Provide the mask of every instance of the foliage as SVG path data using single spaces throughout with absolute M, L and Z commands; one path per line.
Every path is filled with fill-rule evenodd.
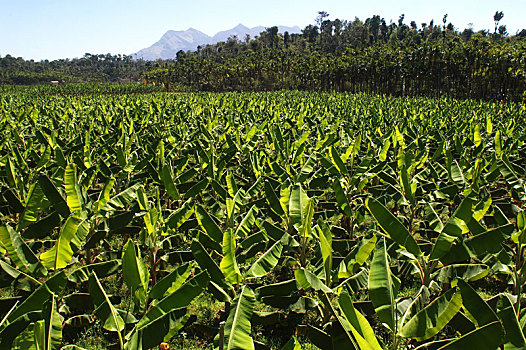
M 140 60 L 134 60 L 132 56 L 103 54 L 97 55 L 86 53 L 83 57 L 71 59 L 61 59 L 50 61 L 46 59 L 38 62 L 31 60 L 25 60 L 20 57 L 16 58 L 10 55 L 4 57 L 0 57 L 0 85 L 21 85 L 50 84 L 51 81 L 58 81 L 61 83 L 95 83 L 122 82 L 129 83 L 135 81 L 140 81 L 140 77 L 141 73 L 147 70 L 151 70 L 159 67 L 159 63 Z
M 23 85 L 50 84 L 51 80 L 62 83 L 147 83 L 149 87 L 118 87 L 110 90 L 135 92 L 158 91 L 262 91 L 291 90 L 357 92 L 385 94 L 397 96 L 417 96 L 438 97 L 446 95 L 457 98 L 522 101 L 526 96 L 526 28 L 512 36 L 507 34 L 505 25 L 498 26 L 504 14 L 498 11 L 494 14 L 495 30 L 492 35 L 486 29 L 475 33 L 470 27 L 459 33 L 444 15 L 442 26 L 433 22 L 418 25 L 413 21 L 408 25 L 404 23 L 405 16 L 401 15 L 398 22 L 386 23 L 385 18 L 375 15 L 362 21 L 357 18 L 353 20 L 329 19 L 329 13 L 320 10 L 315 25 L 309 24 L 299 33 L 278 33 L 278 27 L 270 27 L 255 37 L 238 38 L 234 36 L 224 42 L 198 47 L 196 52 L 179 51 L 174 59 L 152 61 L 136 60 L 131 56 L 87 53 L 81 58 L 36 62 L 10 56 L 0 57 L 0 85 Z M 62 92 L 67 89 L 56 88 L 47 91 Z M 89 88 L 77 89 L 85 94 Z M 105 93 L 111 89 L 95 89 Z
M 467 35 L 456 31 L 451 23 L 443 26 L 423 23 L 421 28 L 404 24 L 402 15 L 400 22 L 387 25 L 384 19 L 375 15 L 362 22 L 357 18 L 353 21 L 325 19 L 328 14 L 320 12 L 323 16 L 317 18 L 318 26 L 309 25 L 303 29 L 301 34 L 278 34 L 277 27 L 271 27 L 254 38 L 230 38 L 226 41 L 200 48 L 195 52 L 179 52 L 175 61 L 167 62 L 162 69 L 149 70 L 143 74 L 146 81 L 164 86 L 169 89 L 178 89 L 182 85 L 198 91 L 270 91 L 279 90 L 342 91 L 376 93 L 400 96 L 422 96 L 437 97 L 445 94 L 458 98 L 492 99 L 521 101 L 525 97 L 526 83 L 526 46 L 523 35 L 508 37 L 498 34 L 490 35 L 483 31 Z
M 402 98 L 356 94 L 289 92 L 208 94 L 29 94 L 27 88 L 0 95 L 0 160 L 0 287 L 4 296 L 0 302 L 0 347 L 58 348 L 70 344 L 87 344 L 82 333 L 96 334 L 96 346 L 146 350 L 165 342 L 231 349 L 270 347 L 296 350 L 302 347 L 371 349 L 412 347 L 458 349 L 474 344 L 481 349 L 524 347 L 525 301 L 524 297 L 525 191 L 525 106 L 517 103 L 450 99 Z M 488 283 L 495 287 L 490 299 L 481 298 L 475 288 Z

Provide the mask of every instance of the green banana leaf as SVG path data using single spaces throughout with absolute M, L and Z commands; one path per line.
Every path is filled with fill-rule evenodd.
M 332 233 L 328 227 L 320 217 L 317 222 L 317 230 L 322 257 L 323 265 L 325 273 L 325 284 L 329 285 L 331 284 L 332 264 Z
M 188 319 L 185 308 L 180 308 L 169 312 L 143 325 L 139 328 L 135 329 L 129 334 L 128 339 L 124 346 L 125 349 L 134 350 L 150 349 L 154 348 L 164 341 L 169 341 L 182 327 Z
M 503 342 L 505 350 L 526 349 L 526 340 L 518 320 L 517 314 L 509 295 L 503 294 L 500 298 L 498 305 L 497 312 L 498 317 L 502 323 L 505 333 Z
M 153 299 L 161 299 L 168 294 L 172 293 L 176 290 L 185 282 L 192 272 L 192 269 L 189 263 L 187 263 L 182 265 L 175 269 L 170 273 L 157 282 L 151 289 L 149 293 L 149 297 Z
M 495 321 L 466 334 L 459 338 L 455 339 L 438 349 L 441 350 L 463 350 L 467 349 L 488 350 L 494 350 L 502 343 L 502 327 L 500 322 Z
M 334 179 L 333 182 L 333 187 L 337 202 L 340 207 L 346 216 L 351 217 L 352 217 L 352 213 L 349 201 L 342 187 L 339 179 Z
M 22 272 L 30 275 L 34 274 L 37 276 L 44 276 L 48 273 L 46 269 L 35 255 L 33 251 L 27 245 L 17 232 L 16 232 L 8 225 L 6 226 L 0 226 L 0 243 L 7 251 L 12 261 Z
M 15 319 L 0 331 L 0 348 L 5 349 L 12 349 L 16 347 L 20 349 L 31 348 L 31 347 L 36 348 L 36 343 L 44 349 L 44 343 L 43 341 L 45 334 L 41 311 L 31 311 Z M 38 332 L 35 332 L 35 324 L 42 325 Z M 43 305 L 39 305 L 41 309 Z
M 194 257 L 201 270 L 206 271 L 209 275 L 212 281 L 218 285 L 226 287 L 226 280 L 225 276 L 220 268 L 217 264 L 212 258 L 206 251 L 202 244 L 198 241 L 194 239 L 191 245 L 191 250 Z
M 53 247 L 49 250 L 40 254 L 40 259 L 45 267 L 49 269 L 54 269 L 54 270 L 66 267 L 70 262 L 73 256 L 74 252 L 71 244 L 76 238 L 77 231 L 83 220 L 74 214 L 67 219 L 61 228 L 58 239 Z
M 311 287 L 315 290 L 320 290 L 327 293 L 332 293 L 332 290 L 321 281 L 316 275 L 309 271 L 303 268 L 299 268 L 294 271 L 295 278 L 299 286 L 305 290 L 309 290 Z
M 277 264 L 280 258 L 283 248 L 283 244 L 279 241 L 275 243 L 253 263 L 251 267 L 247 273 L 247 276 L 252 277 L 261 277 L 269 273 Z
M 43 304 L 50 299 L 53 294 L 60 295 L 65 287 L 67 282 L 65 273 L 62 271 L 57 273 L 48 279 L 42 284 L 10 313 L 6 317 L 4 321 L 11 322 L 27 313 L 36 312 L 41 312 Z M 2 332 L 2 326 L 0 326 L 0 332 Z
M 79 214 L 83 209 L 84 205 L 83 200 L 78 182 L 77 171 L 77 166 L 74 164 L 68 164 L 65 170 L 64 177 L 64 183 L 66 194 L 66 201 L 69 208 L 71 212 Z
M 366 318 L 358 311 L 354 307 L 351 299 L 347 292 L 343 292 L 338 298 L 338 304 L 348 324 L 352 334 L 361 350 L 380 350 L 382 349 L 376 337 L 372 328 Z
M 57 189 L 51 180 L 45 175 L 40 175 L 38 179 L 39 184 L 43 191 L 45 195 L 52 204 L 58 213 L 64 218 L 69 217 L 70 211 L 66 201 Z
M 252 317 L 255 300 L 254 292 L 247 286 L 242 286 L 237 296 L 233 301 L 230 310 L 225 326 L 224 333 L 224 350 L 231 350 L 240 349 L 247 350 L 254 349 L 254 343 L 251 334 L 251 325 L 250 321 Z
M 290 217 L 291 225 L 300 225 L 304 222 L 303 217 L 304 219 L 305 206 L 306 208 L 308 201 L 309 203 L 309 198 L 303 189 L 301 185 L 297 184 L 292 186 L 292 191 L 291 189 L 288 208 L 288 212 Z
M 195 205 L 195 211 L 196 217 L 200 225 L 203 229 L 212 239 L 218 243 L 221 243 L 223 240 L 223 234 L 221 230 L 214 221 L 209 215 L 203 207 L 199 205 Z
M 403 337 L 415 339 L 421 341 L 428 339 L 432 337 L 442 330 L 461 308 L 462 304 L 462 300 L 461 293 L 455 289 L 451 289 L 436 299 L 410 319 L 401 329 L 400 333 Z
M 57 296 L 53 294 L 50 299 L 48 303 L 44 306 L 43 313 L 44 318 L 45 322 L 45 340 L 44 342 L 45 346 L 44 350 L 53 350 L 61 348 L 62 338 L 62 316 L 58 313 L 57 308 Z
M 396 298 L 400 285 L 400 280 L 394 275 L 393 275 L 389 266 L 389 262 L 386 245 L 385 238 L 382 238 L 382 241 L 377 244 L 373 254 L 373 258 L 370 269 L 369 278 L 369 292 L 370 298 L 373 304 L 378 317 L 389 326 L 392 331 L 396 331 Z
M 232 284 L 237 284 L 241 282 L 242 278 L 235 256 L 236 246 L 235 236 L 231 228 L 224 232 L 223 237 L 223 243 L 222 247 L 223 253 L 223 258 L 220 264 L 220 268 L 225 277 L 226 281 Z
M 124 329 L 125 324 L 122 318 L 111 302 L 108 296 L 102 286 L 95 272 L 93 271 L 89 280 L 89 292 L 92 297 L 95 308 L 95 315 L 103 322 L 103 328 L 109 331 L 117 332 L 121 349 L 123 346 L 121 331 Z
M 273 210 L 279 215 L 284 215 L 285 213 L 283 210 L 280 200 L 275 192 L 272 188 L 271 184 L 267 181 L 265 181 L 264 184 L 264 188 L 266 199 L 272 210 Z
M 373 198 L 366 198 L 366 205 L 377 223 L 388 236 L 416 257 L 419 257 L 422 253 L 418 245 L 407 229 L 405 227 L 392 213 L 379 202 Z
M 199 295 L 207 285 L 209 281 L 209 276 L 206 271 L 202 271 L 184 283 L 176 290 L 159 301 L 156 305 L 149 309 L 136 325 L 134 329 L 139 330 L 144 326 L 175 309 L 178 309 L 187 307 L 193 299 Z
M 135 298 L 139 301 L 143 307 L 146 303 L 149 281 L 149 270 L 143 261 L 140 256 L 140 252 L 137 251 L 135 245 L 130 238 L 123 247 L 122 262 L 122 271 L 125 281 Z
M 121 265 L 121 259 L 116 259 L 82 266 L 71 272 L 68 276 L 68 281 L 75 283 L 85 282 L 88 281 L 92 271 L 96 272 L 97 276 L 101 278 L 107 277 L 120 271 Z
M 20 231 L 33 223 L 37 221 L 39 212 L 48 208 L 50 203 L 46 198 L 44 193 L 40 185 L 36 182 L 31 185 L 26 200 L 24 204 L 24 209 L 19 220 L 17 227 L 17 231 Z

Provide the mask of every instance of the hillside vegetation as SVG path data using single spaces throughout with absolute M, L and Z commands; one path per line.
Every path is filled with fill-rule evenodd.
M 311 25 L 304 28 L 301 34 L 279 34 L 276 27 L 269 28 L 257 38 L 232 38 L 225 42 L 200 48 L 195 52 L 179 52 L 176 60 L 159 69 L 145 72 L 146 81 L 162 84 L 166 87 L 185 85 L 199 91 L 270 91 L 284 89 L 319 91 L 343 91 L 377 93 L 399 96 L 441 96 L 445 94 L 459 98 L 522 100 L 526 87 L 526 30 L 514 36 L 508 36 L 504 27 L 492 34 L 482 31 L 475 33 L 470 28 L 458 33 L 450 22 L 446 25 L 447 15 L 442 25 L 422 23 L 421 28 L 414 22 L 406 26 L 403 14 L 397 23 L 388 24 L 377 15 L 362 22 L 358 18 L 353 21 L 328 20 L 322 12 L 317 20 L 317 26 Z
M 67 83 L 96 82 L 126 83 L 135 82 L 155 85 L 167 91 L 241 91 L 245 92 L 287 90 L 358 92 L 385 94 L 397 96 L 420 96 L 437 97 L 445 95 L 457 98 L 521 101 L 525 97 L 526 83 L 526 29 L 511 35 L 501 23 L 503 15 L 500 11 L 495 14 L 495 28 L 493 33 L 486 30 L 475 32 L 469 28 L 459 31 L 444 17 L 442 23 L 409 23 L 402 14 L 397 22 L 387 23 L 382 17 L 376 15 L 364 20 L 330 20 L 327 13 L 320 12 L 315 25 L 308 25 L 299 34 L 279 33 L 278 27 L 270 27 L 254 37 L 232 37 L 216 44 L 199 46 L 196 51 L 179 51 L 173 59 L 152 61 L 134 60 L 131 56 L 86 54 L 80 59 L 32 62 L 7 55 L 0 59 L 0 84 L 48 84 L 52 79 Z

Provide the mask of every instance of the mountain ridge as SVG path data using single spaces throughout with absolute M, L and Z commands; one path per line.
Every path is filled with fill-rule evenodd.
M 237 36 L 238 40 L 244 40 L 246 35 L 250 35 L 250 37 L 254 37 L 260 34 L 267 27 L 259 26 L 249 28 L 240 23 L 233 28 L 217 32 L 212 37 L 192 27 L 185 30 L 169 30 L 163 34 L 157 42 L 150 46 L 138 51 L 131 55 L 136 59 L 152 60 L 163 59 L 174 59 L 178 51 L 182 50 L 186 51 L 190 50 L 195 51 L 197 47 L 224 41 L 233 36 Z M 278 31 L 283 34 L 286 30 L 290 33 L 300 33 L 301 29 L 297 26 L 278 26 Z

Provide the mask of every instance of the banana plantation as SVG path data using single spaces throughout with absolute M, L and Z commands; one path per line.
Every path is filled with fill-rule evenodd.
M 0 98 L 0 349 L 353 349 L 526 349 L 525 248 L 526 105 L 520 103 L 312 92 L 147 94 L 41 94 L 36 90 L 13 89 Z

